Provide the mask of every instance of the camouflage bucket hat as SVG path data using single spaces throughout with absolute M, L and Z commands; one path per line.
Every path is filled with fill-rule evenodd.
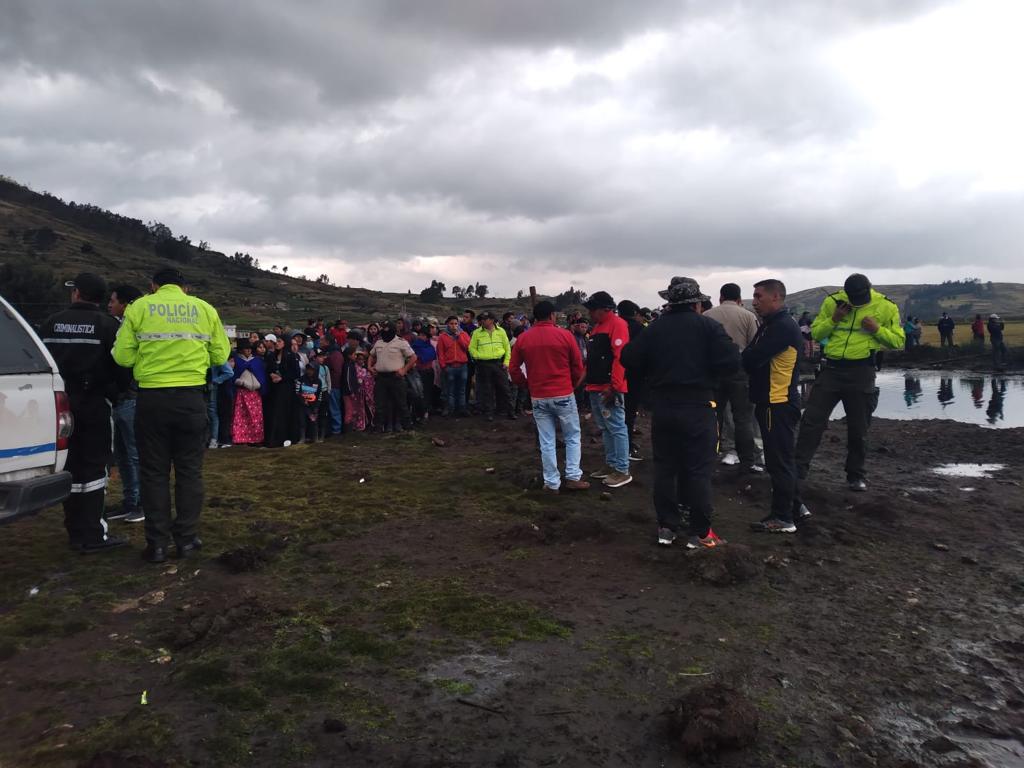
M 658 292 L 660 297 L 670 304 L 682 304 L 709 301 L 710 297 L 701 292 L 699 284 L 692 278 L 676 276 L 672 278 L 668 288 Z

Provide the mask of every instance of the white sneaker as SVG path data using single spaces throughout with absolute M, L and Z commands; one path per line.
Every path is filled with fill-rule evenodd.
M 217 449 L 219 445 L 218 441 L 216 440 L 211 439 L 208 446 L 211 449 Z
M 721 463 L 725 465 L 734 465 L 739 464 L 740 460 L 736 452 L 730 451 L 723 455 L 721 459 Z

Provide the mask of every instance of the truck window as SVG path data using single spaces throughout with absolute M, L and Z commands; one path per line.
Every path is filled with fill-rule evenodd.
M 5 340 L 0 346 L 0 375 L 11 374 L 46 373 L 50 372 L 50 367 L 34 340 L 7 307 L 0 306 L 0 339 Z

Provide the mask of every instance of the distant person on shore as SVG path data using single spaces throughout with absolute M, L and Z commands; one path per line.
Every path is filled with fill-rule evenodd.
M 980 314 L 977 314 L 971 326 L 972 334 L 972 341 L 975 346 L 984 349 L 986 325 Z
M 993 313 L 989 317 L 987 325 L 993 357 L 993 366 L 997 368 L 1001 368 L 1005 366 L 1007 358 L 1007 348 L 1004 341 L 1004 333 L 1005 325 L 998 314 Z
M 915 333 L 916 327 L 913 319 L 908 315 L 903 325 L 904 334 L 906 339 L 905 348 L 910 349 L 918 345 L 918 339 Z
M 944 311 L 941 317 L 937 324 L 937 328 L 940 336 L 940 347 L 944 347 L 948 346 L 951 348 L 955 346 L 953 337 L 955 326 L 955 321 Z
M 750 396 L 748 371 L 741 369 L 718 381 L 715 395 L 719 432 L 722 437 L 720 446 L 721 462 L 728 465 L 740 464 L 751 471 L 763 471 L 756 461 L 756 449 L 753 428 L 753 407 Z M 704 315 L 720 323 L 740 350 L 746 349 L 757 335 L 759 326 L 757 316 L 742 306 L 740 287 L 734 283 L 726 283 L 720 289 L 719 305 L 706 311 Z M 733 426 L 732 440 L 727 443 L 725 439 L 724 424 L 727 406 L 731 411 Z
M 537 303 L 534 309 L 535 326 L 521 334 L 512 348 L 509 366 L 512 380 L 517 387 L 529 391 L 534 420 L 537 427 L 545 491 L 558 493 L 561 487 L 575 491 L 588 489 L 591 485 L 582 479 L 581 460 L 581 432 L 578 412 L 573 395 L 576 385 L 583 380 L 585 371 L 578 347 L 570 332 L 555 326 L 553 321 L 554 305 L 546 300 Z M 560 426 L 565 444 L 565 483 L 561 479 L 557 460 L 556 439 Z
M 811 463 L 832 412 L 841 400 L 846 413 L 848 443 L 845 470 L 848 487 L 854 491 L 866 491 L 865 470 L 867 432 L 878 395 L 875 380 L 874 354 L 880 349 L 901 349 L 905 343 L 905 335 L 899 320 L 899 310 L 891 300 L 873 289 L 868 278 L 860 273 L 847 277 L 843 289 L 826 297 L 812 326 L 814 340 L 830 339 L 824 351 L 824 366 L 812 389 L 801 423 L 796 448 L 796 459 L 800 480 L 808 476 Z

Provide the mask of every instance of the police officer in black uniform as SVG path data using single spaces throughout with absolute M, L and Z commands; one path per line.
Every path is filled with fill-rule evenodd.
M 102 277 L 92 273 L 81 273 L 72 281 L 64 284 L 71 289 L 71 306 L 47 319 L 41 327 L 41 337 L 56 362 L 68 396 L 74 420 L 74 431 L 70 438 L 66 469 L 72 473 L 71 494 L 64 503 L 65 523 L 72 549 L 84 553 L 104 551 L 125 544 L 126 540 L 109 535 L 104 513 L 104 500 L 107 483 L 107 468 L 112 455 L 111 399 L 115 396 L 117 367 L 110 353 L 119 327 L 117 321 L 98 306 L 106 297 L 106 284 Z

